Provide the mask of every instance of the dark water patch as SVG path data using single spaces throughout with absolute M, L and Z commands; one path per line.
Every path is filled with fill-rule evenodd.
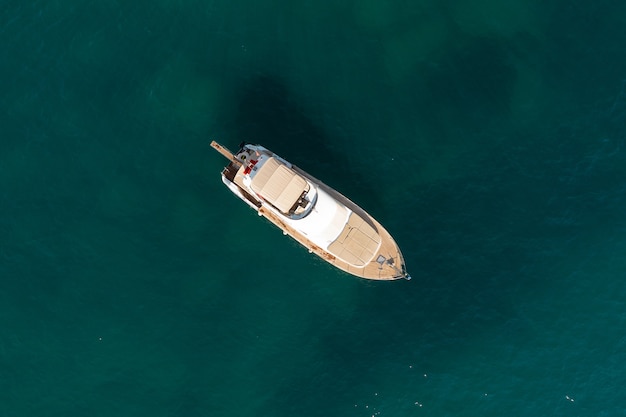
M 338 151 L 338 138 L 329 136 L 324 127 L 316 124 L 308 114 L 307 106 L 276 77 L 264 75 L 252 79 L 241 92 L 237 111 L 231 118 L 235 126 L 232 130 L 245 141 L 262 144 L 348 196 L 367 196 L 367 207 L 379 212 L 383 211 L 383 203 L 375 197 L 377 193 L 369 185 L 364 173 L 358 171 L 358 167 L 352 166 L 347 158 Z

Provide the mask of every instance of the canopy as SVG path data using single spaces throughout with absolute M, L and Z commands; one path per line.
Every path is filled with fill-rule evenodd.
M 302 195 L 302 194 L 308 190 L 308 184 L 304 178 L 288 167 L 276 160 L 273 156 L 263 163 L 252 179 L 251 187 L 257 193 L 284 213 L 288 213 Z

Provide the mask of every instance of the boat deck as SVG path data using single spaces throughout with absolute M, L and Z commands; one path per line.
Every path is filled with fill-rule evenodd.
M 269 208 L 265 207 L 254 197 L 247 192 L 243 180 L 243 175 L 239 172 L 240 164 L 228 150 L 213 141 L 211 145 L 231 161 L 223 171 L 223 175 L 230 181 L 237 185 L 246 199 L 250 200 L 258 209 L 259 216 L 263 216 L 280 229 L 309 250 L 336 267 L 348 273 L 364 278 L 376 280 L 394 280 L 402 278 L 410 279 L 404 268 L 404 260 L 397 244 L 385 228 L 366 212 L 342 194 L 322 182 L 296 166 L 291 166 L 295 172 L 308 179 L 340 203 L 353 212 L 344 228 L 337 238 L 329 245 L 328 250 L 323 249 L 285 222 L 283 217 Z

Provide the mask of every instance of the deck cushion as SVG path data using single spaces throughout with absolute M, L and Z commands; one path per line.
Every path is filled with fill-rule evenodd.
M 381 241 L 380 235 L 376 232 L 376 230 L 355 213 L 352 213 L 349 218 L 343 230 L 334 242 L 328 248 L 329 252 L 349 263 L 356 266 L 362 266 L 370 262 L 378 249 L 380 245 Z
M 253 190 L 276 207 L 283 213 L 288 213 L 300 197 L 308 188 L 308 184 L 304 178 L 289 168 L 272 157 L 265 161 L 253 178 L 251 186 Z

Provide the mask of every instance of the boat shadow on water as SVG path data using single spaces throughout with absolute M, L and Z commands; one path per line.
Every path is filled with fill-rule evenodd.
M 306 171 L 315 173 L 320 180 L 351 196 L 357 204 L 363 205 L 366 209 L 385 224 L 386 213 L 384 203 L 364 173 L 359 171 L 360 167 L 350 166 L 348 158 L 337 151 L 339 147 L 333 145 L 343 139 L 329 136 L 322 125 L 316 123 L 314 115 L 308 108 L 305 100 L 302 100 L 279 79 L 268 75 L 261 75 L 252 79 L 244 85 L 239 93 L 238 104 L 234 113 L 227 117 L 233 122 L 229 130 L 240 140 L 263 144 Z

